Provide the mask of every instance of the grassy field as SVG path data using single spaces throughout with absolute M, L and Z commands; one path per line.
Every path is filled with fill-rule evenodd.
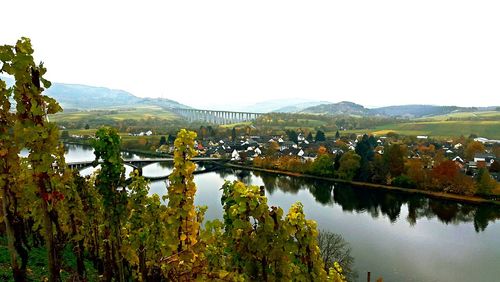
M 111 109 L 104 111 L 80 111 L 76 112 L 60 113 L 50 116 L 51 121 L 59 122 L 62 121 L 74 121 L 85 120 L 91 117 L 101 116 L 104 117 L 119 121 L 127 119 L 137 119 L 135 120 L 153 118 L 168 120 L 173 120 L 177 119 L 176 115 L 163 109 L 159 107 L 153 106 L 143 106 L 145 107 L 128 108 L 117 108 Z
M 500 120 L 500 111 L 486 111 L 484 112 L 460 112 L 443 115 L 436 116 L 430 117 L 420 118 L 417 120 L 426 121 L 444 121 L 452 119 L 455 120 L 459 119 L 464 120 Z
M 366 133 L 380 135 L 384 135 L 391 131 L 402 135 L 426 135 L 436 138 L 446 138 L 459 136 L 461 135 L 468 136 L 472 134 L 492 139 L 500 139 L 500 112 L 496 111 L 490 111 L 488 112 L 462 112 L 414 120 L 407 122 L 386 124 L 372 128 L 343 131 L 342 134 L 351 133 L 362 134 Z M 175 121 L 179 118 L 172 113 L 155 106 L 143 106 L 145 107 L 127 108 L 115 108 L 104 111 L 86 111 L 62 113 L 50 116 L 51 121 L 60 122 L 60 121 L 73 122 L 82 121 L 98 117 L 120 121 L 125 119 L 144 120 L 150 118 L 159 119 L 167 121 Z M 296 130 L 303 129 L 315 132 L 315 128 L 329 125 L 327 121 L 311 119 L 305 117 L 296 119 L 292 122 L 280 121 L 267 125 L 276 129 L 283 130 L 291 129 Z M 85 135 L 91 135 L 96 131 L 91 129 L 88 130 L 71 130 L 70 134 Z M 227 128 L 248 126 L 252 124 L 250 121 L 221 126 Z M 332 136 L 336 133 L 335 132 L 326 132 L 327 136 Z
M 462 135 L 467 136 L 474 134 L 491 139 L 500 139 L 500 121 L 420 121 L 403 123 L 390 124 L 374 127 L 376 128 L 361 130 L 352 130 L 347 133 L 369 133 L 377 135 L 384 135 L 391 131 L 402 135 L 427 135 L 431 137 L 438 138 L 454 137 Z

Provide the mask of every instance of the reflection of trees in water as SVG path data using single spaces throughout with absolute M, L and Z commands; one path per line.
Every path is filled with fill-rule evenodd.
M 79 145 L 73 144 L 63 143 L 64 147 L 66 153 L 71 150 L 74 151 L 89 152 L 92 156 L 93 152 L 93 148 L 91 146 L 87 145 Z
M 415 225 L 419 218 L 426 218 L 430 219 L 435 217 L 441 222 L 448 224 L 458 224 L 462 222 L 474 222 L 476 232 L 484 231 L 490 220 L 493 221 L 500 219 L 500 211 L 497 207 L 490 205 L 474 205 L 442 200 L 427 198 L 419 195 L 415 195 L 365 189 L 352 187 L 349 185 L 336 184 L 334 191 L 334 202 L 342 206 L 343 211 L 369 212 L 374 217 L 378 217 L 379 213 L 388 217 L 392 223 L 396 221 L 400 214 L 402 205 L 406 203 L 408 210 L 408 215 L 406 219 L 411 225 Z
M 299 178 L 292 177 L 286 176 L 281 176 L 277 178 L 277 188 L 286 193 L 297 194 L 299 190 L 303 189 L 303 182 L 301 182 Z
M 332 194 L 334 188 L 334 184 L 332 182 L 320 181 L 310 181 L 302 180 L 302 186 L 306 187 L 311 193 L 314 197 L 318 203 L 320 203 L 324 205 L 332 204 L 333 203 L 333 199 Z
M 254 173 L 256 176 L 261 178 L 264 184 L 266 191 L 267 194 L 271 195 L 276 191 L 277 185 L 277 178 L 279 178 L 275 175 L 264 173 L 256 172 Z
M 246 185 L 250 185 L 251 184 L 252 176 L 249 170 L 236 170 L 235 173 L 237 180 L 242 182 Z
M 500 213 L 497 207 L 490 205 L 486 206 L 479 206 L 476 210 L 475 209 L 473 221 L 474 219 L 474 225 L 476 232 L 484 231 L 486 228 L 490 220 L 493 221 L 496 219 L 500 219 Z
M 412 226 L 416 224 L 418 219 L 423 218 L 431 219 L 435 218 L 446 224 L 457 224 L 465 222 L 473 222 L 476 232 L 484 231 L 490 221 L 500 220 L 500 209 L 492 205 L 475 205 L 431 198 L 427 198 L 421 195 L 401 193 L 390 191 L 378 190 L 356 187 L 350 185 L 317 180 L 271 174 L 263 172 L 243 173 L 239 170 L 220 170 L 216 172 L 224 178 L 229 175 L 236 175 L 240 181 L 249 184 L 252 176 L 261 178 L 265 186 L 266 194 L 272 195 L 277 189 L 286 193 L 295 194 L 306 188 L 314 197 L 317 202 L 325 206 L 334 203 L 341 205 L 343 211 L 369 213 L 373 218 L 377 218 L 381 215 L 387 217 L 393 223 L 399 218 L 402 207 L 405 203 L 409 212 L 406 219 Z
M 230 176 L 233 176 L 234 174 L 234 170 L 232 169 L 219 169 L 221 170 L 217 170 L 214 172 L 222 178 L 222 179 L 226 179 Z

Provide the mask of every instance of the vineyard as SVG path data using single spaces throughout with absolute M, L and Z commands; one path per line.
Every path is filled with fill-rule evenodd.
M 120 137 L 115 129 L 103 126 L 96 132 L 92 143 L 95 151 L 95 166 L 100 163 L 101 167 L 92 176 L 84 178 L 69 169 L 65 163 L 63 146 L 59 141 L 59 130 L 55 124 L 48 121 L 47 116 L 62 111 L 57 102 L 42 93 L 51 83 L 43 78 L 46 71 L 42 63 L 35 64 L 30 39 L 23 38 L 14 46 L 0 46 L 1 73 L 15 77 L 15 85 L 9 88 L 0 79 L 0 194 L 2 202 L 3 238 L 7 241 L 11 275 L 1 278 L 17 281 L 41 280 L 56 281 L 87 281 L 95 279 L 103 281 L 203 281 L 208 280 L 231 281 L 341 281 L 346 280 L 338 263 L 326 271 L 318 246 L 316 222 L 306 219 L 301 203 L 294 204 L 286 215 L 280 207 L 269 207 L 265 196 L 257 186 L 246 186 L 241 182 L 225 183 L 221 202 L 224 209 L 223 220 L 204 222 L 203 218 L 206 208 L 193 205 L 197 187 L 193 181 L 194 162 L 189 161 L 195 156 L 194 143 L 196 133 L 185 130 L 179 132 L 175 141 L 174 170 L 170 177 L 164 204 L 158 196 L 148 194 L 148 182 L 135 171 L 126 182 L 124 165 L 120 153 Z M 29 267 L 34 256 L 39 257 L 40 253 L 47 254 L 46 272 L 37 277 Z M 68 263 L 67 254 L 74 254 L 75 264 Z M 20 149 L 28 149 L 28 157 L 20 157 Z M 15 102 L 15 109 L 11 108 L 11 97 Z

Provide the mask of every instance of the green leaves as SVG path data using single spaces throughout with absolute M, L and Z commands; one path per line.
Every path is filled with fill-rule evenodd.
M 225 182 L 222 188 L 223 192 L 222 201 L 224 209 L 224 233 L 219 235 L 222 239 L 221 244 L 224 251 L 221 255 L 225 263 L 221 263 L 221 259 L 215 260 L 220 264 L 227 265 L 223 270 L 235 273 L 244 273 L 247 280 L 289 280 L 322 281 L 326 280 L 326 273 L 323 269 L 323 263 L 319 255 L 316 239 L 317 234 L 315 221 L 305 220 L 302 204 L 297 203 L 292 206 L 287 216 L 283 219 L 283 210 L 278 207 L 268 207 L 267 198 L 260 194 L 260 188 L 256 186 L 245 186 L 242 182 Z
M 32 48 L 30 39 L 25 37 L 22 37 L 21 39 L 17 41 L 15 48 L 18 53 L 32 54 L 34 51 Z
M 0 102 L 2 111 L 0 115 L 1 131 L 9 130 L 9 135 L 0 134 L 0 143 L 6 143 L 7 152 L 5 154 L 8 158 L 6 163 L 2 164 L 2 170 L 14 175 L 9 181 L 0 187 L 3 193 L 2 198 L 9 201 L 9 210 L 14 211 L 23 211 L 23 214 L 10 215 L 10 218 L 18 218 L 22 220 L 32 219 L 35 229 L 39 226 L 46 243 L 49 264 L 48 271 L 50 281 L 59 281 L 60 269 L 60 261 L 57 255 L 63 245 L 56 240 L 64 237 L 69 233 L 68 226 L 68 198 L 74 201 L 75 197 L 67 197 L 71 179 L 65 166 L 64 152 L 60 150 L 58 129 L 55 125 L 47 121 L 47 112 L 54 112 L 60 109 L 56 101 L 43 95 L 43 88 L 39 85 L 46 71 L 42 64 L 36 65 L 32 55 L 34 51 L 29 38 L 22 38 L 13 46 L 5 45 L 0 47 L 1 74 L 6 73 L 15 77 L 15 85 L 9 90 L 5 90 L 5 83 L 1 84 Z M 18 155 L 20 148 L 26 148 L 30 152 L 25 161 L 26 165 L 21 166 Z M 8 99 L 12 92 L 17 105 L 17 110 L 15 114 L 10 113 L 10 104 Z M 10 244 L 19 239 L 15 238 L 18 231 L 10 230 Z M 16 254 L 12 253 L 14 269 L 16 265 L 15 259 Z M 10 229 L 16 223 L 12 222 L 11 227 L 6 227 Z M 28 177 L 21 179 L 20 175 Z

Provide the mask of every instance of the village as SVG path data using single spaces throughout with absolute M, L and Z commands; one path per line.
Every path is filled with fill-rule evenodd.
M 313 139 L 311 134 L 307 136 L 301 133 L 269 136 L 259 135 L 244 135 L 236 136 L 235 140 L 230 136 L 225 138 L 207 137 L 196 141 L 195 145 L 199 156 L 227 159 L 237 163 L 250 165 L 256 158 L 274 157 L 272 158 L 291 157 L 299 159 L 304 163 L 316 160 L 320 154 L 329 154 L 333 156 L 342 155 L 349 151 L 355 151 L 359 142 L 363 139 L 363 135 L 348 135 L 342 136 L 338 135 L 333 138 L 325 138 L 323 133 L 319 131 L 320 138 Z M 491 140 L 481 137 L 448 139 L 443 141 L 426 136 L 407 137 L 389 133 L 385 136 L 368 136 L 374 156 L 383 156 L 385 147 L 392 144 L 406 145 L 406 158 L 410 160 L 422 160 L 423 169 L 433 169 L 435 162 L 445 159 L 453 161 L 460 169 L 462 173 L 473 177 L 477 175 L 478 169 L 485 168 L 490 172 L 491 177 L 498 181 L 500 180 L 500 160 L 499 156 L 500 140 Z M 158 148 L 156 152 L 173 153 L 173 144 L 164 144 Z

